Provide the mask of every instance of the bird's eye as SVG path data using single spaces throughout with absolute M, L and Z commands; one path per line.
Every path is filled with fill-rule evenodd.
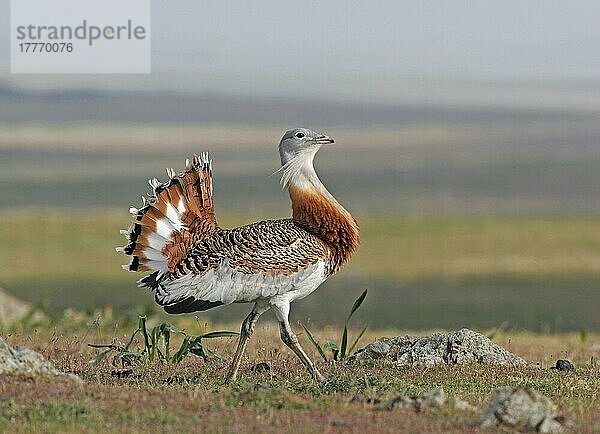
M 305 134 L 301 132 L 297 132 L 299 133 L 296 133 L 295 137 L 299 139 L 301 139 L 305 137 Z

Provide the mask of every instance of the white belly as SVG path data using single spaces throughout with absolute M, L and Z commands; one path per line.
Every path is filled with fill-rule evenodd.
M 281 296 L 291 301 L 304 298 L 315 290 L 326 279 L 325 262 L 319 261 L 290 275 L 274 274 L 265 276 L 261 274 L 256 275 L 243 273 L 231 267 L 225 260 L 220 267 L 209 271 L 203 275 L 186 275 L 176 280 L 164 283 L 164 303 L 171 303 L 191 296 L 198 300 L 203 300 L 228 304 L 236 302 L 253 302 L 258 300 Z

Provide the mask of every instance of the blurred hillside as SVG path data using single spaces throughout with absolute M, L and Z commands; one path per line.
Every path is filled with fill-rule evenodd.
M 285 128 L 305 126 L 324 131 L 336 138 L 336 145 L 321 150 L 316 163 L 325 182 L 353 211 L 383 213 L 515 214 L 544 213 L 580 214 L 600 211 L 600 127 L 599 112 L 583 106 L 580 110 L 555 108 L 539 109 L 400 104 L 393 105 L 361 104 L 336 100 L 306 101 L 299 99 L 229 97 L 194 93 L 187 95 L 165 92 L 111 92 L 96 90 L 53 90 L 25 89 L 0 85 L 0 179 L 4 187 L 0 193 L 0 207 L 46 206 L 59 207 L 113 207 L 122 209 L 147 190 L 145 180 L 163 173 L 166 166 L 180 168 L 186 155 L 210 149 L 215 161 L 217 206 L 221 212 L 288 213 L 287 201 L 272 174 L 279 166 L 276 144 Z

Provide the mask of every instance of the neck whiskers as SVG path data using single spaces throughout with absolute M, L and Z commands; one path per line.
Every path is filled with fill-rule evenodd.
M 283 189 L 288 188 L 294 184 L 304 184 L 311 183 L 315 186 L 320 183 L 313 166 L 313 162 L 316 151 L 306 151 L 296 155 L 284 164 L 274 173 L 281 173 L 280 183 Z

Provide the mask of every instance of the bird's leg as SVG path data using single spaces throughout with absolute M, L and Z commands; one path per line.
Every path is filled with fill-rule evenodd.
M 271 301 L 274 312 L 279 322 L 280 328 L 281 339 L 300 359 L 314 379 L 322 383 L 325 379 L 301 347 L 297 337 L 293 332 L 289 323 L 290 301 L 284 298 L 283 299 L 273 300 Z
M 244 320 L 241 326 L 240 336 L 235 354 L 229 371 L 226 379 L 226 383 L 230 383 L 236 380 L 238 369 L 248 341 L 253 332 L 256 323 L 261 314 L 268 310 L 271 306 L 263 306 L 256 303 L 250 313 Z
M 325 379 L 301 347 L 297 337 L 293 332 L 287 318 L 285 320 L 280 322 L 280 331 L 282 340 L 300 359 L 306 367 L 314 379 L 322 383 Z

